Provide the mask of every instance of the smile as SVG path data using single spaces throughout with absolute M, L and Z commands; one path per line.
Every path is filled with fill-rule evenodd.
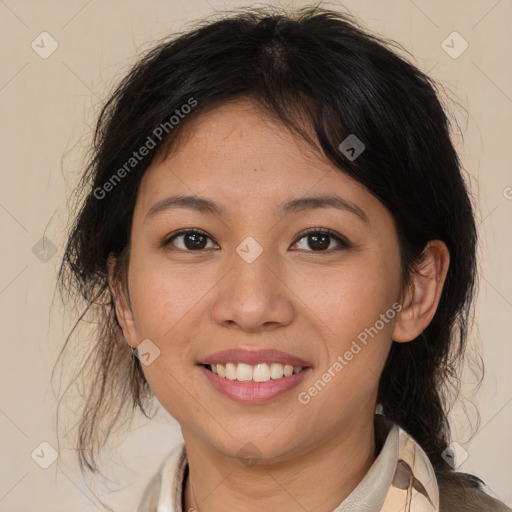
M 256 371 L 256 378 L 258 378 L 258 372 L 270 372 L 272 365 L 265 364 L 269 370 L 256 369 L 264 364 L 251 365 L 227 363 L 226 365 L 219 364 L 211 365 L 199 364 L 197 367 L 206 378 L 206 380 L 211 387 L 222 395 L 236 402 L 247 405 L 254 404 L 262 404 L 278 398 L 284 395 L 300 384 L 307 375 L 312 371 L 312 367 L 295 367 L 288 365 L 278 365 L 283 367 L 283 371 L 274 366 L 274 375 L 277 376 L 277 370 L 282 371 L 282 377 L 274 378 L 270 376 L 267 380 L 258 382 L 252 379 L 250 380 L 240 381 L 236 378 L 221 377 L 219 373 L 214 373 L 211 369 L 212 366 L 216 367 L 217 372 L 221 371 L 229 372 L 232 377 L 235 370 L 238 373 L 240 367 L 242 373 L 247 371 L 247 378 L 251 370 L 253 378 Z M 292 368 L 292 373 L 287 367 Z M 286 371 L 289 375 L 285 375 L 285 367 Z M 293 370 L 297 370 L 295 374 Z M 250 368 L 243 368 L 246 366 Z
M 236 380 L 240 382 L 267 382 L 273 379 L 279 379 L 297 374 L 303 370 L 303 366 L 294 366 L 289 364 L 273 363 L 269 364 L 265 363 L 261 363 L 254 365 L 243 363 L 229 363 L 223 364 L 212 364 L 204 365 L 208 370 L 222 378 L 232 380 Z

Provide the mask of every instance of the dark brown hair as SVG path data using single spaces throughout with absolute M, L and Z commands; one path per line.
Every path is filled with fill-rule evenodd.
M 138 360 L 123 340 L 107 279 L 107 258 L 111 253 L 119 257 L 116 274 L 123 283 L 129 261 L 131 223 L 140 180 L 159 150 L 172 149 L 175 135 L 193 119 L 212 108 L 239 97 L 251 98 L 325 155 L 341 171 L 361 183 L 391 211 L 399 236 L 403 284 L 407 286 L 412 272 L 418 271 L 423 251 L 430 240 L 441 239 L 448 246 L 451 261 L 437 312 L 428 327 L 411 343 L 393 343 L 380 380 L 379 399 L 385 415 L 403 427 L 424 448 L 437 472 L 452 470 L 442 455 L 449 443 L 448 398 L 458 390 L 457 368 L 465 349 L 477 271 L 477 235 L 473 209 L 459 159 L 450 138 L 450 125 L 440 100 L 438 85 L 398 53 L 399 47 L 364 31 L 351 16 L 315 7 L 287 13 L 272 8 L 247 10 L 207 22 L 152 49 L 135 65 L 106 102 L 97 122 L 91 159 L 77 188 L 80 204 L 67 244 L 59 275 L 60 287 L 67 297 L 81 297 L 97 326 L 95 343 L 83 368 L 89 384 L 78 432 L 78 448 L 81 467 L 97 472 L 95 453 L 126 411 L 138 408 L 145 413 L 152 396 Z M 98 191 L 153 134 L 157 146 L 100 199 Z M 193 97 L 198 105 L 163 137 L 156 142 L 155 130 Z M 367 147 L 353 162 L 341 153 L 339 143 L 354 133 Z M 304 121 L 315 134 L 314 140 L 302 129 Z

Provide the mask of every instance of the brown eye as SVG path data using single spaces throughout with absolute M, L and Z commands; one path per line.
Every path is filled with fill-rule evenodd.
M 301 239 L 306 239 L 306 246 L 313 250 L 310 252 L 332 252 L 328 250 L 333 240 L 338 244 L 338 248 L 334 247 L 334 250 L 331 246 L 332 251 L 350 247 L 350 244 L 342 237 L 336 233 L 330 230 L 314 228 L 312 228 L 300 234 L 294 245 L 298 243 Z
M 297 245 L 302 239 L 306 239 L 306 246 L 301 249 L 310 249 L 310 252 L 330 252 L 350 247 L 351 244 L 334 231 L 324 229 L 312 228 L 300 234 L 294 245 Z M 173 245 L 176 249 L 188 252 L 198 252 L 208 248 L 219 248 L 219 246 L 214 244 L 208 247 L 208 241 L 213 242 L 211 237 L 202 231 L 194 229 L 186 229 L 178 232 L 173 235 L 164 242 L 163 246 Z M 336 243 L 332 246 L 333 241 Z
M 197 230 L 182 230 L 171 237 L 164 242 L 164 246 L 171 244 L 181 250 L 190 252 L 204 250 L 207 246 L 208 240 L 212 239 L 204 232 Z M 180 240 L 180 245 L 174 243 L 175 240 Z

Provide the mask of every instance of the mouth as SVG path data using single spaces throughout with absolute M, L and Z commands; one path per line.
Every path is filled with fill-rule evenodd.
M 235 363 L 229 362 L 224 364 L 201 364 L 204 368 L 224 379 L 241 382 L 251 382 L 258 383 L 267 382 L 273 379 L 281 379 L 295 375 L 303 371 L 309 367 L 305 366 L 294 366 L 290 364 L 272 363 L 261 363 L 254 365 L 243 363 Z
M 307 361 L 286 353 L 272 349 L 258 350 L 231 349 L 213 354 L 196 364 L 214 390 L 233 400 L 245 404 L 261 404 L 277 398 L 285 394 L 300 384 L 312 370 L 312 365 Z

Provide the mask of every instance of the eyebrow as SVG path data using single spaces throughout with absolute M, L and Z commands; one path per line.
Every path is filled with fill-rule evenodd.
M 352 213 L 361 219 L 365 224 L 370 222 L 364 211 L 355 204 L 337 195 L 318 195 L 313 196 L 294 198 L 279 204 L 276 208 L 276 213 L 286 215 L 293 213 L 306 211 L 323 208 L 334 208 Z M 219 216 L 227 216 L 227 210 L 222 206 L 212 200 L 202 197 L 191 195 L 174 195 L 166 198 L 155 203 L 148 211 L 145 217 L 144 221 L 157 214 L 171 209 L 178 208 L 188 209 L 202 213 Z

